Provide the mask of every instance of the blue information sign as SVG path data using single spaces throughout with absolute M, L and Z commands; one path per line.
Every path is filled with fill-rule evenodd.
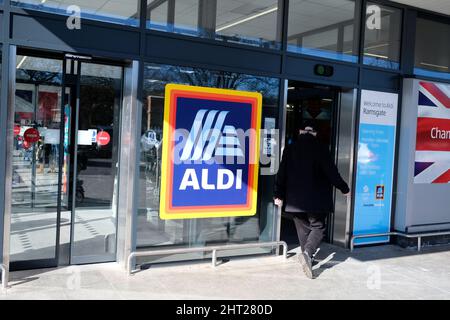
M 398 95 L 396 94 L 363 90 L 361 94 L 361 101 L 356 181 L 353 234 L 358 235 L 385 233 L 390 231 L 394 160 L 395 156 L 395 144 L 398 102 Z M 355 239 L 355 245 L 389 242 L 389 236 Z

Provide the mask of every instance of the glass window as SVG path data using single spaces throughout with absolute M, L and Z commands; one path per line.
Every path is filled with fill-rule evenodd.
M 401 39 L 402 11 L 399 9 L 383 6 L 369 2 L 367 5 L 366 14 L 364 49 L 364 64 L 395 69 L 399 69 Z
M 274 78 L 258 77 L 250 75 L 168 65 L 146 64 L 144 76 L 144 94 L 140 149 L 140 166 L 138 214 L 137 219 L 137 247 L 204 246 L 212 244 L 240 243 L 248 241 L 272 241 L 274 213 L 272 196 L 273 176 L 260 176 L 258 198 L 260 208 L 256 216 L 246 217 L 176 220 L 160 220 L 159 215 L 161 164 L 163 118 L 165 100 L 164 93 L 166 84 L 171 83 L 261 92 L 263 96 L 263 119 L 270 118 L 277 121 L 278 117 L 279 80 Z M 183 257 L 179 256 L 172 256 L 164 259 L 174 260 L 202 258 L 204 254 L 197 254 Z
M 11 4 L 26 9 L 31 9 L 65 15 L 71 15 L 79 12 L 81 17 L 81 18 L 104 21 L 108 22 L 133 26 L 139 26 L 139 0 L 92 0 L 88 1 L 84 0 L 54 0 L 50 1 L 34 0 L 12 0 Z
M 289 6 L 288 29 L 288 50 L 294 52 L 327 58 L 347 61 L 352 62 L 357 62 L 358 45 L 357 44 L 358 36 L 354 33 L 359 29 L 354 27 L 358 20 L 354 0 L 289 0 Z
M 261 47 L 280 48 L 281 20 L 282 8 L 280 0 L 243 0 L 239 1 L 231 0 L 181 0 L 176 1 L 164 0 L 149 1 L 147 8 L 147 27 L 152 29 L 220 40 L 229 42 L 242 43 Z
M 450 24 L 442 23 L 424 19 L 418 17 L 417 22 L 416 37 L 415 60 L 415 73 L 419 75 L 449 79 L 450 77 Z

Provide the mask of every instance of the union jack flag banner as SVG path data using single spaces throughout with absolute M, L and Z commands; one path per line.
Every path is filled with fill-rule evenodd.
M 440 84 L 428 82 L 419 82 L 417 133 L 415 163 L 415 174 L 414 183 L 438 184 L 439 183 L 450 183 L 450 85 Z

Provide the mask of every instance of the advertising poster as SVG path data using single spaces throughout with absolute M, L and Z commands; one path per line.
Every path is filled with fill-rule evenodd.
M 446 184 L 450 183 L 450 85 L 427 82 L 419 82 L 418 107 L 417 130 L 415 164 L 414 183 L 419 184 Z
M 58 129 L 45 129 L 44 134 L 44 138 L 45 144 L 55 145 L 59 145 L 60 143 L 60 130 Z
M 262 97 L 260 93 L 170 84 L 166 86 L 165 98 L 163 142 L 162 167 L 160 207 L 160 219 L 180 219 L 249 216 L 256 214 L 258 181 Z
M 78 139 L 77 141 L 78 145 L 86 146 L 90 146 L 93 144 L 93 140 L 92 139 L 93 133 L 89 130 L 78 130 Z
M 353 231 L 354 235 L 385 233 L 390 231 L 393 176 L 395 153 L 395 146 L 398 100 L 398 95 L 390 93 L 362 90 L 361 97 L 360 117 L 355 198 Z M 388 242 L 390 237 L 375 237 L 371 238 L 355 239 L 355 245 Z

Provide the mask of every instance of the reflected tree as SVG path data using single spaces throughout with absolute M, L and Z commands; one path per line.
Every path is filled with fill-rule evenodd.
M 266 77 L 261 77 L 233 72 L 223 71 L 215 71 L 199 68 L 191 68 L 165 65 L 159 66 L 147 65 L 145 72 L 145 79 L 144 88 L 146 96 L 151 95 L 164 97 L 165 84 L 171 83 L 184 84 L 194 86 L 198 86 L 246 91 L 259 92 L 263 95 L 263 102 L 265 106 L 276 105 L 278 101 L 279 79 Z

